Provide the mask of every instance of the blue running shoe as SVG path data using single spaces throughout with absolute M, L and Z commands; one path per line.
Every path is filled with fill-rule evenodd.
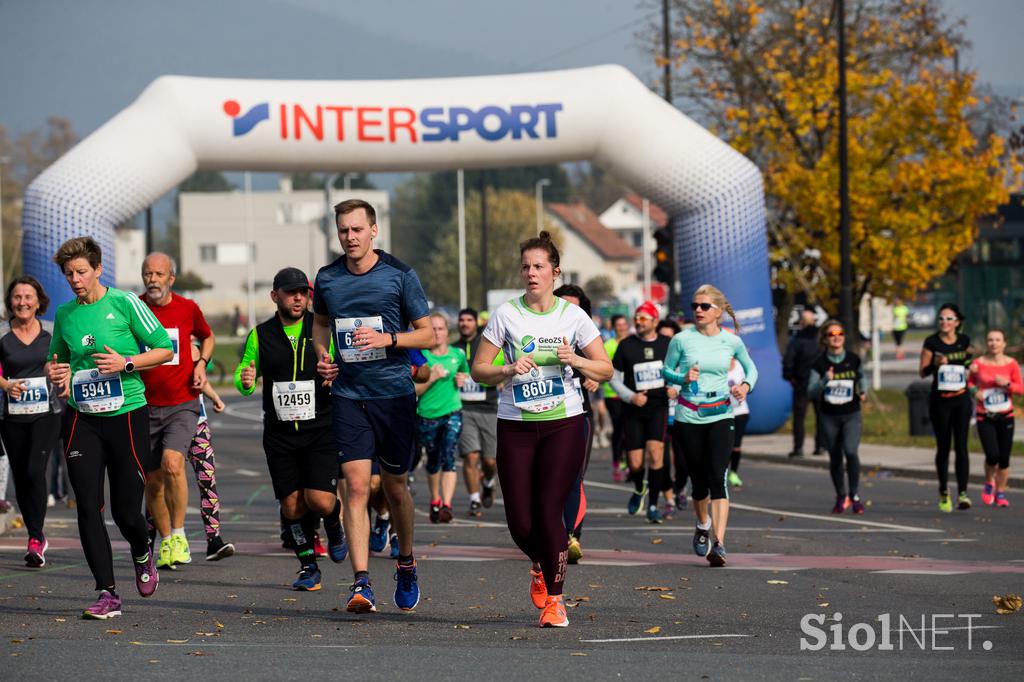
M 370 582 L 367 578 L 358 578 L 350 588 L 351 594 L 347 604 L 346 611 L 353 613 L 371 613 L 376 612 L 376 601 L 371 587 Z
M 725 567 L 727 555 L 724 545 L 716 541 L 707 557 L 707 558 L 711 566 L 716 567 Z
M 328 541 L 328 554 L 331 560 L 335 563 L 341 563 L 347 558 L 348 552 L 348 547 L 343 528 L 340 523 L 336 530 L 327 530 L 326 534 Z
M 654 524 L 661 524 L 663 521 L 663 517 L 661 513 L 656 506 L 650 505 L 647 512 L 646 516 L 649 523 Z
M 387 548 L 389 540 L 391 526 L 390 521 L 383 519 L 378 515 L 375 521 L 374 527 L 370 535 L 369 544 L 370 551 L 377 553 L 383 552 Z
M 643 507 L 643 503 L 647 495 L 647 488 L 645 484 L 644 489 L 640 492 L 634 491 L 631 495 L 627 506 L 627 510 L 630 515 L 637 515 Z
M 700 557 L 707 557 L 710 550 L 709 531 L 701 529 L 697 527 L 693 539 L 693 548 L 696 555 Z
M 302 591 L 317 591 L 321 589 L 321 573 L 315 564 L 311 564 L 303 567 L 298 573 L 298 577 L 292 585 L 293 590 Z
M 398 564 L 395 572 L 396 587 L 394 595 L 394 602 L 402 611 L 412 611 L 417 606 L 420 599 L 420 590 L 418 586 L 415 560 L 411 565 L 405 566 Z
M 389 542 L 390 548 L 390 559 L 397 559 L 400 553 L 399 548 L 397 536 L 396 534 L 391 534 Z

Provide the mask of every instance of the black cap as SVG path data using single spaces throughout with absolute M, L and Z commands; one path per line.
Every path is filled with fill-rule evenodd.
M 298 289 L 310 289 L 309 281 L 304 272 L 297 268 L 291 267 L 286 267 L 279 271 L 275 276 L 273 282 L 273 287 L 275 290 L 294 291 Z

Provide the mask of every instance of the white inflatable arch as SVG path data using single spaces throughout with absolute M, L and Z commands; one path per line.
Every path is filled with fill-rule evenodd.
M 703 282 L 712 282 L 727 294 L 743 325 L 743 336 L 761 372 L 761 383 L 752 396 L 751 431 L 764 432 L 780 426 L 788 411 L 788 385 L 781 381 L 770 294 L 763 188 L 760 173 L 750 161 L 653 93 L 625 69 L 616 65 L 553 72 L 464 78 L 384 81 L 268 81 L 167 76 L 156 79 L 134 102 L 47 169 L 28 188 L 23 209 L 25 271 L 38 277 L 56 302 L 69 298 L 68 288 L 50 258 L 65 239 L 87 233 L 97 238 L 105 253 L 105 283 L 113 284 L 114 226 L 133 217 L 197 170 L 336 171 L 385 171 L 499 167 L 587 160 L 607 168 L 638 192 L 659 204 L 672 216 L 677 263 L 684 299 Z

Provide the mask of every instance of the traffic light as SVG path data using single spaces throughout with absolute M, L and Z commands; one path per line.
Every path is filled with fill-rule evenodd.
M 667 284 L 671 287 L 675 280 L 675 263 L 672 232 L 670 227 L 663 227 L 656 230 L 653 235 L 655 240 L 656 246 L 654 254 L 655 260 L 655 265 L 652 275 L 656 281 Z

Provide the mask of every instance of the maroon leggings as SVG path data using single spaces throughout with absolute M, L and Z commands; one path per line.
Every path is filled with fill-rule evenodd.
M 526 422 L 498 419 L 497 424 L 497 466 L 509 530 L 515 543 L 532 561 L 540 564 L 549 596 L 562 594 L 567 562 L 567 533 L 562 516 L 566 501 L 577 481 L 586 453 L 586 433 L 585 418 L 583 414 L 554 421 Z

